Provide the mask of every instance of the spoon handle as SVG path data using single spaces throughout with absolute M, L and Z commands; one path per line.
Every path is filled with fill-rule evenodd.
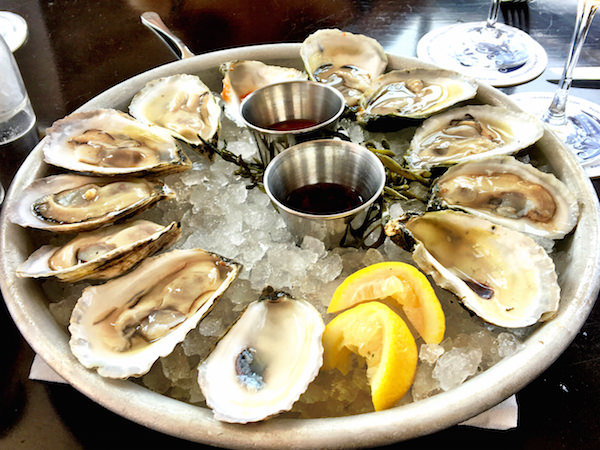
M 159 36 L 169 47 L 179 59 L 186 59 L 195 56 L 183 42 L 176 36 L 169 29 L 164 23 L 156 12 L 147 11 L 141 15 L 141 22 Z

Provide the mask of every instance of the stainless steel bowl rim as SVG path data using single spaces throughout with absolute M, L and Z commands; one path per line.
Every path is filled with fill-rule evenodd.
M 244 448 L 358 448 L 388 444 L 432 433 L 456 424 L 490 408 L 518 391 L 543 372 L 564 350 L 574 338 L 585 321 L 596 299 L 600 285 L 600 210 L 594 188 L 574 158 L 551 132 L 547 131 L 539 144 L 549 156 L 556 175 L 577 193 L 582 209 L 580 221 L 574 235 L 567 240 L 571 253 L 570 266 L 560 275 L 563 285 L 569 285 L 568 298 L 563 298 L 557 317 L 534 330 L 521 350 L 456 388 L 421 401 L 383 411 L 344 417 L 301 420 L 278 418 L 255 424 L 235 425 L 217 422 L 210 411 L 166 397 L 125 380 L 108 380 L 81 366 L 70 352 L 67 333 L 56 323 L 50 314 L 41 288 L 34 281 L 17 279 L 13 270 L 33 250 L 26 231 L 8 222 L 4 210 L 0 219 L 0 286 L 8 309 L 22 334 L 31 346 L 51 367 L 74 387 L 99 404 L 139 424 L 177 437 L 221 447 Z M 78 111 L 107 107 L 125 110 L 132 96 L 150 80 L 178 73 L 200 73 L 211 89 L 218 91 L 221 79 L 218 68 L 221 63 L 233 60 L 252 59 L 302 69 L 299 53 L 300 44 L 271 44 L 230 49 L 206 54 L 164 65 L 140 74 L 113 87 L 83 105 Z M 43 139 L 22 165 L 6 196 L 5 204 L 18 200 L 21 190 L 34 179 L 45 175 L 48 169 L 42 162 Z M 518 109 L 517 105 L 499 91 L 485 84 L 480 84 L 478 97 L 480 101 Z M 389 55 L 389 68 L 435 67 L 415 59 Z

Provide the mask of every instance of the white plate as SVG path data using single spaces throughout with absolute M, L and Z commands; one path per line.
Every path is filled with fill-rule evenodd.
M 214 420 L 211 411 L 165 397 L 128 381 L 108 380 L 81 366 L 70 352 L 67 333 L 56 323 L 49 312 L 46 299 L 36 281 L 15 278 L 15 269 L 33 249 L 28 231 L 7 222 L 5 215 L 0 218 L 0 285 L 10 313 L 23 335 L 34 349 L 52 368 L 72 385 L 93 400 L 116 413 L 150 428 L 185 439 L 225 447 L 249 448 L 253 447 L 268 448 L 360 447 L 382 445 L 428 434 L 461 422 L 497 404 L 519 390 L 536 377 L 562 353 L 579 331 L 596 299 L 600 281 L 600 211 L 594 189 L 574 158 L 549 132 L 537 143 L 557 175 L 578 195 L 582 208 L 580 221 L 573 235 L 559 243 L 568 250 L 569 260 L 559 267 L 562 301 L 558 315 L 532 333 L 521 350 L 455 389 L 421 401 L 379 412 L 336 418 L 301 420 L 275 418 L 261 423 L 246 425 L 225 424 Z M 149 80 L 176 73 L 197 73 L 212 90 L 221 91 L 220 63 L 237 59 L 256 59 L 269 63 L 301 68 L 298 44 L 278 44 L 231 49 L 203 55 L 165 65 L 134 77 L 110 89 L 84 105 L 82 109 L 105 107 L 126 108 L 132 96 Z M 23 164 L 7 194 L 6 203 L 18 202 L 19 194 L 27 184 L 46 173 L 47 167 L 42 162 L 41 149 L 39 145 Z M 478 100 L 513 108 L 517 107 L 505 95 L 490 87 L 481 86 Z M 426 65 L 415 59 L 390 56 L 390 67 L 398 68 Z
M 584 121 L 591 130 L 597 130 L 600 126 L 600 105 L 579 97 L 570 94 L 567 101 L 567 106 L 566 113 L 567 117 L 572 117 L 578 114 L 582 115 L 577 119 L 584 119 Z M 511 100 L 513 100 L 527 112 L 537 117 L 541 117 L 551 104 L 554 94 L 553 92 L 525 92 L 510 95 Z M 591 178 L 600 177 L 600 149 L 597 144 L 598 140 L 596 139 L 593 145 L 584 147 L 587 151 L 580 151 L 572 150 L 586 173 Z
M 509 71 L 502 71 L 494 69 L 480 69 L 463 65 L 453 57 L 457 39 L 453 35 L 460 33 L 461 29 L 465 30 L 473 26 L 473 23 L 463 23 L 435 29 L 423 36 L 419 41 L 417 47 L 417 55 L 422 60 L 450 70 L 454 70 L 476 78 L 480 81 L 496 87 L 503 87 L 521 84 L 536 78 L 544 71 L 547 65 L 547 55 L 543 47 L 526 33 L 520 30 L 497 22 L 496 27 L 501 29 L 508 28 L 519 36 L 530 56 L 527 62 L 520 67 Z M 485 26 L 485 22 L 481 22 L 481 26 Z

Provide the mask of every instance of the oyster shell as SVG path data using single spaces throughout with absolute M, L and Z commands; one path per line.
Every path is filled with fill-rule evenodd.
M 405 159 L 412 168 L 425 169 L 441 166 L 448 166 L 461 162 L 491 156 L 513 154 L 535 143 L 543 134 L 543 125 L 538 119 L 528 114 L 509 110 L 500 106 L 482 105 L 470 105 L 440 113 L 426 120 L 415 132 Z
M 574 228 L 578 220 L 579 210 L 577 199 L 566 186 L 552 174 L 543 172 L 531 165 L 523 163 L 510 156 L 495 156 L 461 163 L 452 167 L 438 179 L 433 188 L 432 205 L 460 209 L 513 229 L 535 235 L 555 239 L 561 239 Z
M 220 66 L 220 71 L 224 77 L 222 82 L 223 86 L 221 94 L 222 99 L 229 105 L 229 110 L 235 121 L 239 119 L 239 107 L 242 100 L 248 95 L 260 87 L 279 82 L 297 80 L 305 80 L 308 78 L 307 74 L 296 69 L 264 64 L 263 62 L 252 60 L 237 60 L 224 63 Z
M 423 271 L 429 274 L 439 286 L 456 294 L 465 306 L 487 322 L 503 327 L 512 328 L 525 327 L 552 317 L 559 307 L 560 291 L 553 261 L 539 245 L 526 235 L 463 212 L 444 210 L 411 217 L 403 216 L 387 223 L 385 227 L 386 234 L 405 248 L 413 247 L 413 259 Z
M 204 83 L 196 75 L 177 74 L 148 82 L 133 98 L 129 106 L 129 113 L 143 123 L 158 126 L 165 128 L 175 137 L 196 146 L 200 146 L 206 142 L 211 143 L 216 141 L 220 126 L 221 109 L 215 97 Z
M 216 255 L 200 249 L 176 250 L 146 259 L 132 272 L 103 284 L 85 288 L 72 313 L 69 328 L 71 338 L 69 343 L 73 353 L 86 368 L 96 368 L 101 377 L 122 378 L 144 375 L 158 358 L 170 354 L 173 350 L 210 310 L 216 300 L 236 278 L 241 266 Z
M 301 45 L 300 54 L 307 72 L 312 80 L 328 84 L 341 91 L 349 107 L 355 107 L 361 95 L 370 85 L 374 79 L 384 72 L 388 61 L 383 47 L 374 39 L 363 35 L 344 32 L 338 29 L 325 29 L 319 30 L 307 37 Z
M 321 316 L 311 304 L 305 301 L 292 299 L 286 294 L 271 291 L 264 292 L 260 300 L 250 303 L 239 318 L 208 357 L 198 368 L 198 382 L 209 406 L 218 420 L 237 423 L 255 422 L 289 409 L 305 390 L 318 373 L 323 361 L 323 348 L 321 340 L 324 326 Z
M 457 103 L 474 97 L 477 92 L 477 83 L 473 79 L 455 72 L 439 69 L 435 70 L 427 69 L 407 69 L 405 70 L 394 70 L 380 76 L 375 79 L 361 97 L 359 103 L 360 107 L 357 114 L 357 121 L 364 126 L 378 119 L 388 118 L 423 119 L 448 108 Z
M 43 145 L 44 159 L 47 163 L 73 171 L 103 176 L 139 176 L 149 174 L 164 174 L 183 171 L 191 168 L 191 162 L 177 142 L 161 128 L 144 125 L 125 113 L 112 109 L 100 109 L 98 110 L 75 113 L 57 121 L 47 130 L 47 136 Z
M 75 232 L 92 230 L 138 213 L 160 200 L 172 197 L 174 193 L 161 181 L 141 178 L 124 179 L 89 177 L 79 175 L 61 174 L 36 180 L 23 191 L 18 201 L 7 206 L 7 216 L 10 221 L 24 227 L 28 227 L 57 232 Z
M 74 282 L 86 279 L 105 280 L 115 277 L 127 271 L 143 259 L 171 245 L 179 238 L 181 231 L 180 225 L 175 221 L 166 227 L 146 220 L 137 220 L 133 222 L 111 226 L 100 230 L 82 233 L 62 246 L 44 245 L 30 255 L 17 270 L 17 276 L 27 278 L 40 278 L 53 277 L 66 282 Z

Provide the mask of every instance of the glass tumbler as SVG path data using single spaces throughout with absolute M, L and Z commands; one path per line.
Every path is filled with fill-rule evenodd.
M 7 144 L 20 138 L 28 132 L 35 124 L 36 118 L 16 62 L 10 50 L 0 34 L 0 146 Z

